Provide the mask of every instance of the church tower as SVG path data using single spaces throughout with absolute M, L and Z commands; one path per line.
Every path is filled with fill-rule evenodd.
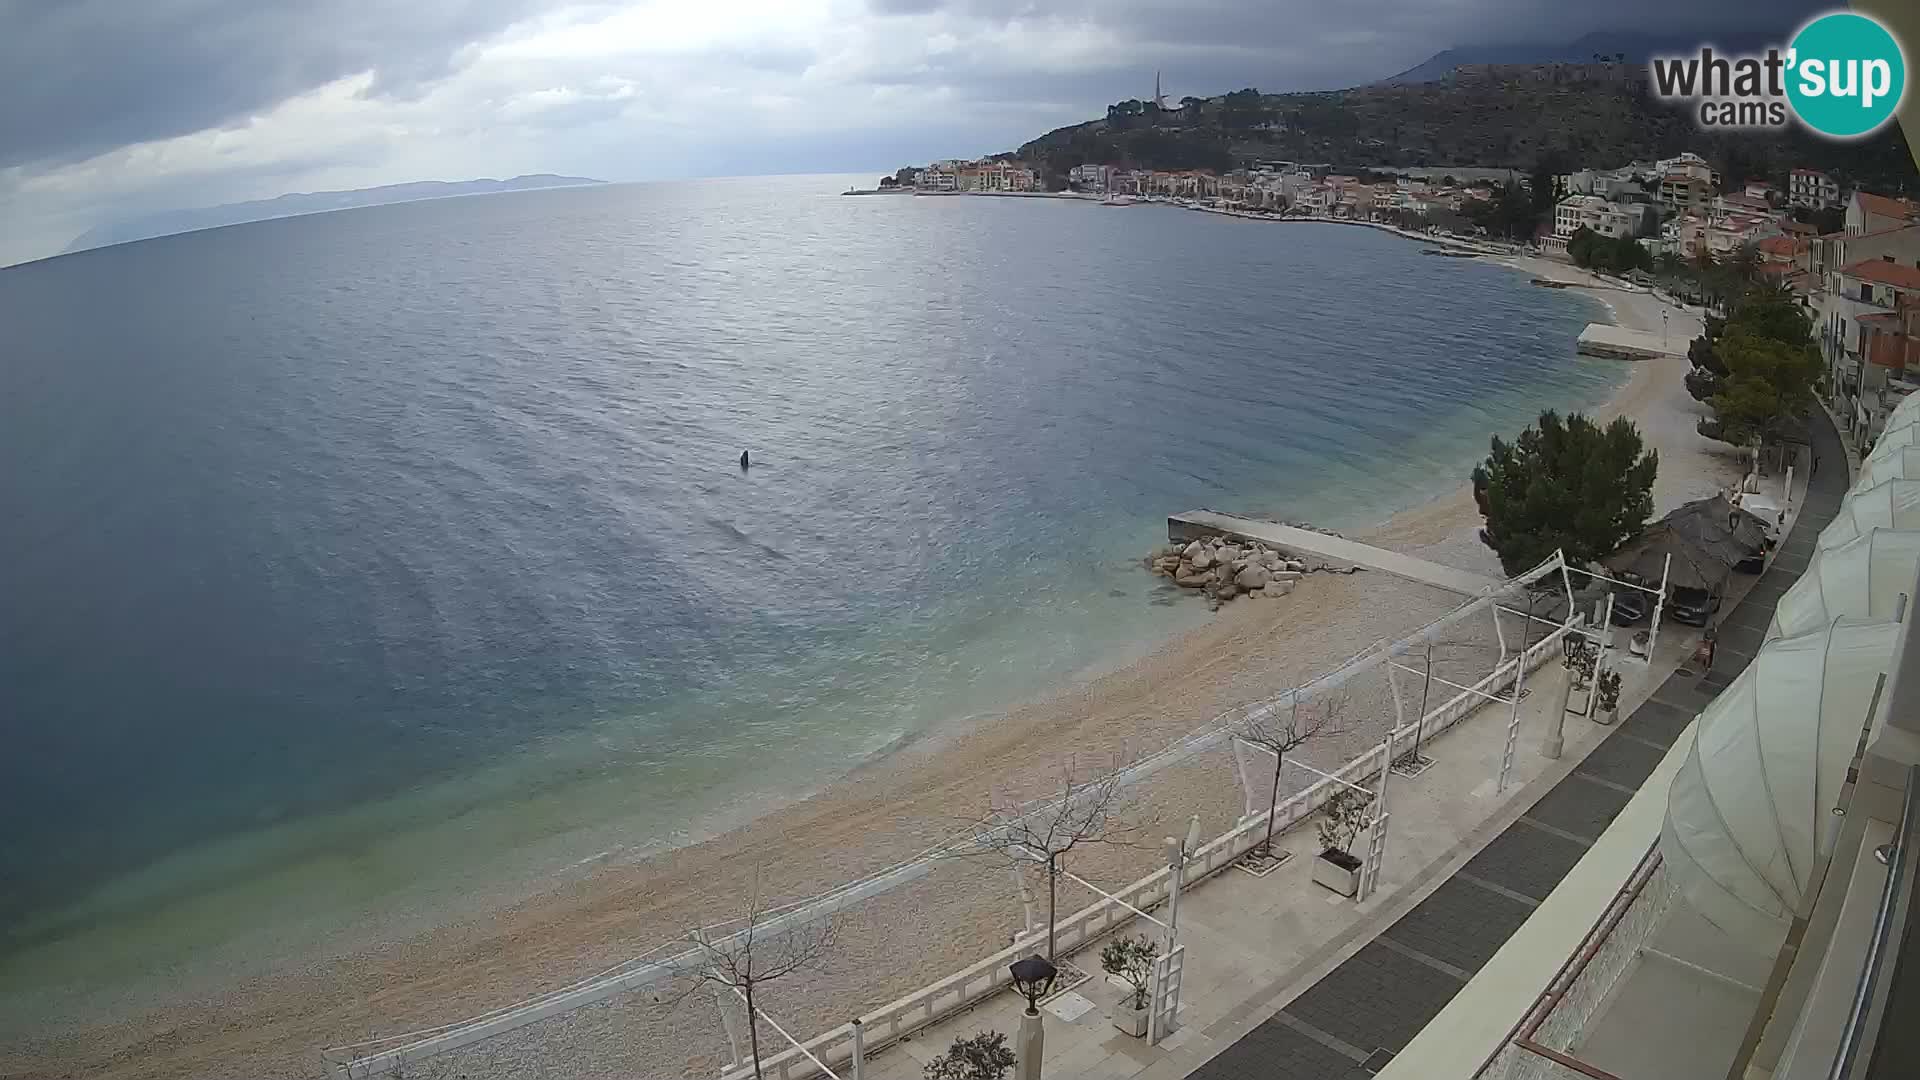
M 1161 86 L 1161 72 L 1156 70 L 1155 86 L 1152 100 L 1156 107 L 1162 110 L 1165 109 L 1164 95 Z

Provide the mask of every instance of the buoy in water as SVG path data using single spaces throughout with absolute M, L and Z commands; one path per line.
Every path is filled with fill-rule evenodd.
M 739 459 L 739 465 L 742 471 L 750 469 L 750 459 L 749 452 L 743 450 Z

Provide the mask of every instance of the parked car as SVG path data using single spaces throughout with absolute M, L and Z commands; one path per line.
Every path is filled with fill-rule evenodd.
M 1773 541 L 1769 538 L 1763 545 L 1761 549 L 1750 554 L 1734 565 L 1733 569 L 1737 572 L 1748 574 L 1759 574 L 1765 569 L 1766 559 L 1773 545 Z
M 1623 627 L 1635 625 L 1646 620 L 1650 614 L 1654 597 L 1652 592 L 1617 583 L 1612 589 L 1613 603 L 1610 619 L 1613 625 Z M 1639 584 L 1647 584 L 1640 576 L 1629 572 L 1621 575 L 1621 581 Z
M 1720 606 L 1721 598 L 1717 590 L 1686 586 L 1678 586 L 1671 589 L 1666 611 L 1674 621 L 1691 626 L 1705 626 Z

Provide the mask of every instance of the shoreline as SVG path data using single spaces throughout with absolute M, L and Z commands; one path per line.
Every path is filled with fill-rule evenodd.
M 1042 790 L 1061 747 L 1118 753 L 1131 741 L 1189 730 L 1248 694 L 1323 670 L 1384 624 L 1412 627 L 1458 598 L 1373 575 L 1335 579 L 1320 574 L 1288 600 L 1270 604 L 1236 603 L 1201 625 L 1142 645 L 1137 656 L 1093 664 L 1038 697 L 950 730 L 930 730 L 883 749 L 809 796 L 760 814 L 717 836 L 633 861 L 594 868 L 531 899 L 405 938 L 243 982 L 229 1011 L 194 1002 L 103 1027 L 81 1043 L 83 1028 L 37 1040 L 38 1050 L 93 1075 L 206 1075 L 248 1063 L 248 1075 L 305 1075 L 318 1046 L 464 1017 L 561 983 L 683 933 L 685 926 L 730 915 L 750 879 L 783 899 L 811 893 L 918 850 L 983 799 L 982 776 L 1015 791 Z M 1479 520 L 1466 484 L 1418 505 L 1402 508 L 1357 536 L 1482 571 L 1494 560 L 1475 535 Z M 1656 404 L 1663 383 L 1678 382 L 1672 359 L 1640 362 L 1595 414 L 1635 416 Z M 1617 324 L 1646 317 L 1645 305 L 1598 296 Z M 999 923 L 976 917 L 972 934 L 956 933 L 952 947 L 968 952 Z M 1568 268 L 1523 257 L 1499 264 L 1541 276 Z M 984 892 L 964 896 L 987 907 L 1004 906 L 1004 874 Z M 15 1047 L 0 1053 L 0 1073 L 15 1066 Z M 1660 440 L 1649 438 L 1662 452 L 1663 480 L 1672 461 Z M 665 1037 L 634 1030 L 629 1040 Z M 1438 241 L 1384 226 L 1413 240 Z M 942 966 L 937 948 L 924 961 Z

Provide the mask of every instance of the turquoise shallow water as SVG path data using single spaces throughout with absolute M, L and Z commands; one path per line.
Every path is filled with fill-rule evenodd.
M 0 512 L 0 687 L 11 754 L 0 759 L 0 884 L 0 990 L 162 971 L 179 956 L 265 939 L 298 946 L 395 910 L 423 912 L 689 839 L 822 783 L 871 755 L 1036 693 L 1205 617 L 1198 605 L 1158 606 L 1136 563 L 1174 510 L 1213 505 L 1355 528 L 1454 488 L 1493 432 L 1515 432 L 1543 405 L 1600 400 L 1625 371 L 1574 359 L 1572 340 L 1600 306 L 1493 266 L 1421 256 L 1417 243 L 1350 226 L 1254 224 L 1173 210 L 998 199 L 839 198 L 834 177 L 574 189 L 394 206 L 164 238 L 0 271 Z

